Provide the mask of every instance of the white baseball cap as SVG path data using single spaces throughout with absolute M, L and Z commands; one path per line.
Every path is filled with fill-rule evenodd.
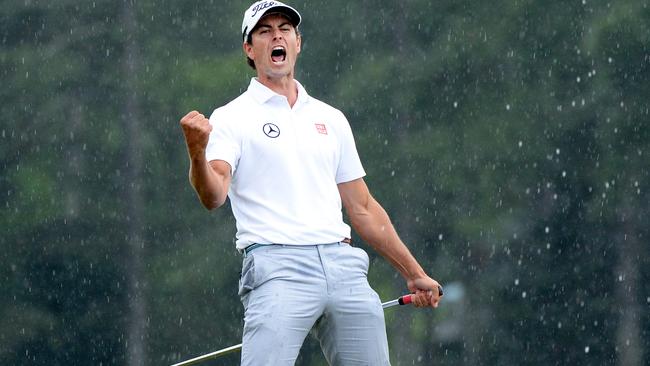
M 255 27 L 260 19 L 266 14 L 270 12 L 277 13 L 281 13 L 287 16 L 295 28 L 301 23 L 301 16 L 295 9 L 279 1 L 263 1 L 258 1 L 252 4 L 244 14 L 242 26 L 242 33 L 244 41 L 246 40 L 249 34 Z

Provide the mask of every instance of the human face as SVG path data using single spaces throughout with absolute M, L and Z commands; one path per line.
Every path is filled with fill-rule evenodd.
M 291 23 L 285 16 L 276 13 L 265 16 L 258 23 L 255 29 L 251 34 L 251 43 L 243 42 L 244 51 L 249 58 L 254 61 L 259 78 L 266 79 L 275 79 L 285 77 L 291 77 L 292 79 L 297 56 L 300 51 L 301 39 L 296 30 Z

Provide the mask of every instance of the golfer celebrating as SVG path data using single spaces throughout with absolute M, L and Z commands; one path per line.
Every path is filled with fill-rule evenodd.
M 340 111 L 310 96 L 294 77 L 294 68 L 301 49 L 300 15 L 295 9 L 278 1 L 257 1 L 245 12 L 242 26 L 243 48 L 249 64 L 258 73 L 244 93 L 226 105 L 215 110 L 208 121 L 200 112 L 192 111 L 180 120 L 190 158 L 190 180 L 203 205 L 209 209 L 219 208 L 229 196 L 237 227 L 236 247 L 244 256 L 239 291 L 245 312 L 241 365 L 293 365 L 306 335 L 313 329 L 330 365 L 390 365 L 382 306 L 379 297 L 367 282 L 369 260 L 366 252 L 350 244 L 350 227 L 343 222 L 342 204 L 356 232 L 399 271 L 413 295 L 413 303 L 419 307 L 437 307 L 441 296 L 439 284 L 428 276 L 397 235 L 386 212 L 371 195 L 363 179 L 365 173 L 358 155 L 349 123 Z

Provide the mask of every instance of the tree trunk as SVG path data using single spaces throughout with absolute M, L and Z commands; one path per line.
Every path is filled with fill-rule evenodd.
M 146 304 L 144 293 L 146 285 L 143 266 L 144 250 L 142 206 L 142 178 L 141 174 L 143 166 L 141 146 L 139 139 L 142 135 L 143 130 L 140 124 L 139 98 L 137 91 L 138 87 L 137 83 L 140 63 L 139 49 L 136 38 L 137 28 L 135 10 L 133 0 L 124 0 L 122 11 L 122 23 L 124 27 L 125 43 L 125 50 L 123 63 L 126 98 L 124 106 L 123 119 L 126 143 L 125 155 L 126 169 L 125 173 L 126 207 L 126 227 L 127 231 L 126 240 L 127 255 L 126 262 L 128 301 L 127 343 L 126 347 L 127 365 L 134 366 L 140 366 L 145 364 Z
M 77 142 L 80 134 L 83 123 L 83 106 L 76 103 L 69 103 L 70 117 L 70 123 L 68 131 L 69 144 L 66 145 L 65 158 L 67 165 L 65 166 L 66 174 L 66 180 L 71 182 L 64 185 L 65 190 L 64 195 L 65 218 L 71 221 L 80 217 L 81 205 L 81 193 L 78 188 L 78 183 L 80 179 L 80 175 L 86 172 L 84 152 Z M 81 100 L 79 93 L 74 93 L 74 101 Z
M 619 319 L 616 337 L 616 347 L 618 356 L 617 364 L 621 366 L 641 366 L 643 362 L 643 350 L 641 344 L 641 307 L 638 300 L 639 278 L 639 261 L 641 253 L 640 243 L 638 239 L 638 234 L 635 229 L 639 223 L 634 215 L 635 211 L 627 205 L 623 210 L 621 217 L 622 225 L 622 230 L 616 243 L 616 247 L 618 251 L 617 277 L 617 285 L 615 290 L 616 302 L 619 315 Z
M 426 333 L 428 337 L 422 340 L 414 339 L 412 330 L 414 318 L 412 312 L 406 311 L 400 315 L 401 321 L 390 329 L 392 344 L 392 350 L 395 355 L 394 359 L 401 360 L 407 360 L 415 364 L 419 363 L 430 364 L 426 357 L 425 350 L 431 348 L 432 334 L 432 329 L 427 329 Z M 394 107 L 396 112 L 391 127 L 394 132 L 395 140 L 400 150 L 404 147 L 409 145 L 409 137 L 408 128 L 411 122 L 411 117 L 407 108 L 403 104 L 397 103 Z M 412 212 L 403 202 L 394 208 L 392 216 L 399 218 L 395 223 L 396 229 L 405 242 L 412 250 L 413 246 L 408 244 L 408 238 L 413 238 L 413 227 L 410 219 Z M 397 51 L 394 57 L 401 58 L 406 52 L 408 36 L 405 22 L 391 22 L 394 45 Z M 403 188 L 411 185 L 409 170 L 403 170 L 399 176 L 400 183 L 396 186 L 398 195 L 404 194 Z M 395 279 L 396 294 L 405 289 L 405 280 L 398 275 Z M 394 8 L 396 19 L 404 19 L 404 4 L 399 4 Z M 399 82 L 395 87 L 395 92 L 398 93 L 403 89 Z M 413 253 L 417 260 L 416 253 Z

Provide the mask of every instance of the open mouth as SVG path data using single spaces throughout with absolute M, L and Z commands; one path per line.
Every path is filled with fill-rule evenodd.
M 273 62 L 281 62 L 285 61 L 286 57 L 286 50 L 282 47 L 279 46 L 272 49 L 271 58 Z

